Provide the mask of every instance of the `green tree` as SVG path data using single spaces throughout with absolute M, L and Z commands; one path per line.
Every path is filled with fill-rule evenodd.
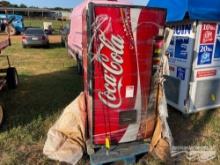
M 22 3 L 22 5 L 21 3 L 19 7 L 22 8 L 27 8 L 27 6 L 26 5 Z
M 10 2 L 6 1 L 0 1 L 0 7 L 10 7 L 11 6 Z
M 15 8 L 16 8 L 20 7 L 16 4 L 12 4 L 11 6 Z

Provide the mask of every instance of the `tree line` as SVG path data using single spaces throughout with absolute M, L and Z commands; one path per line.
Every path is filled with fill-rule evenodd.
M 16 4 L 13 4 L 7 1 L 0 1 L 0 7 L 5 7 L 20 8 L 39 8 L 35 6 L 26 6 L 25 4 L 21 3 L 20 5 Z M 48 9 L 59 10 L 70 10 L 67 8 L 56 7 L 52 8 L 48 8 Z

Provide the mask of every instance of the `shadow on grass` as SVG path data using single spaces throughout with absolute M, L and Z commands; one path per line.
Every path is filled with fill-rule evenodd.
M 28 46 L 25 48 L 34 49 L 38 49 L 40 48 L 43 49 L 41 48 L 45 49 L 49 49 L 62 48 L 66 48 L 60 43 L 62 42 L 56 42 L 52 43 L 49 43 L 49 46 L 36 45 L 34 46 Z
M 1 92 L 0 100 L 4 103 L 5 109 L 5 120 L 2 126 L 3 129 L 1 131 L 9 130 L 15 127 L 25 125 L 31 122 L 31 121 L 40 117 L 44 119 L 56 113 L 61 113 L 64 107 L 70 103 L 82 90 L 82 77 L 76 74 L 76 68 L 67 68 L 67 70 L 46 74 L 34 76 L 20 75 L 20 83 L 18 88 L 14 90 L 9 90 Z
M 173 146 L 178 147 L 178 145 L 180 150 L 184 148 L 184 152 L 185 151 L 190 148 L 194 151 L 200 151 L 200 154 L 195 155 L 195 154 L 190 157 L 195 157 L 191 161 L 186 157 L 190 155 L 184 154 L 180 152 L 180 154 L 173 157 L 166 163 L 170 164 L 200 164 L 204 156 L 205 149 L 207 149 L 207 156 L 210 150 L 214 149 L 216 157 L 210 160 L 204 158 L 205 164 L 219 164 L 220 147 L 219 138 L 219 130 L 214 127 L 220 127 L 219 118 L 220 113 L 218 109 L 213 109 L 199 112 L 185 116 L 180 112 L 173 108 L 168 105 L 169 112 L 169 116 L 168 120 L 169 126 L 171 130 L 173 138 Z
M 55 42 L 57 43 L 50 43 L 49 49 L 60 48 L 64 48 L 64 46 L 59 42 Z
M 214 128 L 220 126 L 218 117 L 220 113 L 217 109 L 213 109 L 199 112 L 185 116 L 180 112 L 179 112 L 173 108 L 169 107 L 169 117 L 168 122 L 173 136 L 174 142 L 174 146 L 180 147 L 180 149 L 184 147 L 189 149 L 190 148 L 195 151 L 200 151 L 200 155 L 193 155 L 195 160 L 189 161 L 191 160 L 187 159 L 187 155 L 181 154 L 171 158 L 170 162 L 168 163 L 173 164 L 190 164 L 197 163 L 197 164 L 201 163 L 203 157 L 205 156 L 201 154 L 206 150 L 207 150 L 207 155 L 209 154 L 209 150 L 215 149 L 213 150 L 216 151 L 215 158 L 206 162 L 208 164 L 219 164 L 220 147 L 219 138 L 219 129 Z
M 212 120 L 216 120 L 214 119 L 216 112 L 217 114 L 217 110 L 215 109 L 199 112 L 185 116 L 180 112 L 169 106 L 168 108 L 169 110 L 169 116 L 168 121 L 173 137 L 175 146 L 185 146 L 198 145 L 198 143 L 202 143 L 203 140 L 210 140 L 211 134 L 207 136 L 204 132 L 206 128 L 210 128 L 210 131 L 212 126 L 210 123 Z

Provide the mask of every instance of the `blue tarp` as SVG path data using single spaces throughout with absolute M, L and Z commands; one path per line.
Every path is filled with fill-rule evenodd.
M 157 7 L 166 8 L 167 10 L 167 22 L 179 21 L 183 20 L 185 15 L 188 14 L 188 15 L 191 20 L 205 20 L 216 21 L 220 21 L 220 0 L 149 0 L 149 3 L 148 1 L 147 6 L 153 7 Z

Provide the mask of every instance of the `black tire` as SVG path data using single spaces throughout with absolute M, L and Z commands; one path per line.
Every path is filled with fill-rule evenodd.
M 68 47 L 68 43 L 66 39 L 64 42 L 64 47 L 67 48 Z
M 83 70 L 82 65 L 79 59 L 77 59 L 77 73 L 80 75 L 82 75 Z
M 45 46 L 44 44 L 44 48 L 50 48 L 50 44 L 48 42 Z
M 4 106 L 0 105 L 0 127 L 3 122 L 4 112 L 3 107 Z
M 18 81 L 18 76 L 16 68 L 12 67 L 9 67 L 7 70 L 7 84 L 9 89 L 14 89 L 18 86 L 19 80 Z
M 65 47 L 65 39 L 64 41 L 61 37 L 61 46 L 64 47 Z

